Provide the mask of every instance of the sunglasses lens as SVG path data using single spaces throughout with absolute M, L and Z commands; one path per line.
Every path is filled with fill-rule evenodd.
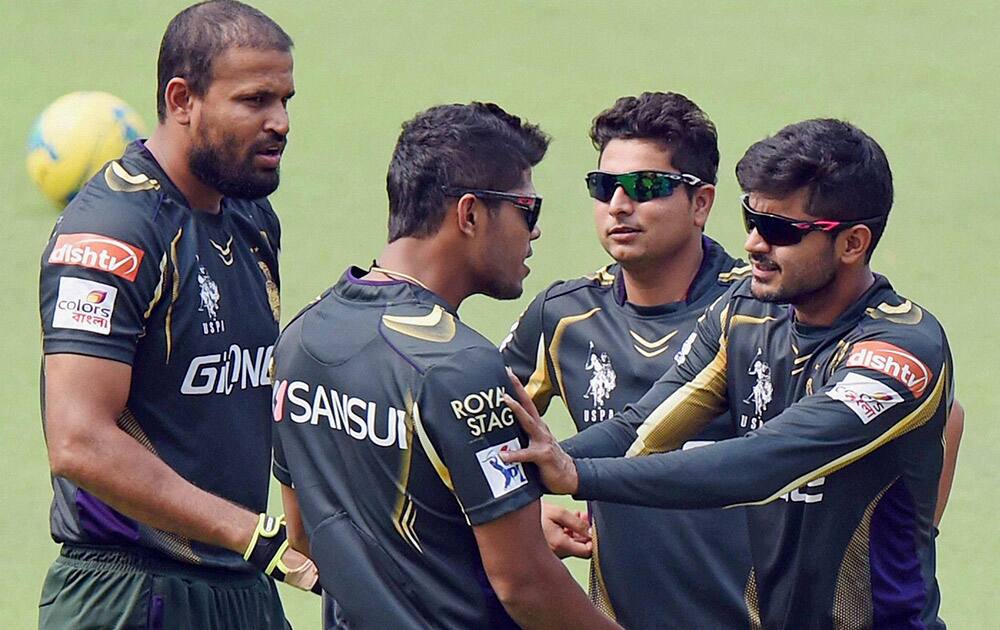
M 643 172 L 632 175 L 635 177 L 634 190 L 634 194 L 630 194 L 630 197 L 639 202 L 643 202 L 651 200 L 655 198 L 667 197 L 671 195 L 679 182 L 652 172 Z
M 602 202 L 608 202 L 613 196 L 617 181 L 614 175 L 598 172 L 593 172 L 588 174 L 587 179 L 588 190 L 591 197 Z
M 806 233 L 796 228 L 792 223 L 781 218 L 753 212 L 744 207 L 744 224 L 748 233 L 755 228 L 761 237 L 771 245 L 783 246 L 798 244 Z

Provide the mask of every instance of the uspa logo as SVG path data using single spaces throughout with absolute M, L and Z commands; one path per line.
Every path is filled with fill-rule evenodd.
M 111 332 L 111 324 L 117 292 L 117 288 L 105 284 L 74 277 L 61 277 L 52 323 L 53 328 L 76 329 L 107 335 Z
M 131 282 L 135 280 L 144 254 L 143 250 L 119 240 L 93 233 L 59 234 L 48 261 L 49 264 L 73 265 L 108 272 Z
M 507 451 L 512 451 L 521 449 L 517 437 L 506 442 L 476 452 L 477 459 L 489 484 L 492 493 L 495 498 L 501 497 L 526 484 L 527 480 L 521 463 L 509 465 L 500 460 L 500 453 Z

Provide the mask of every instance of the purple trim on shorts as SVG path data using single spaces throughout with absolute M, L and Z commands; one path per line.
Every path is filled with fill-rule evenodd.
M 917 546 L 917 517 L 913 498 L 903 482 L 897 479 L 883 496 L 873 513 L 870 526 L 869 551 L 874 628 L 885 628 L 921 630 L 925 628 L 920 616 L 927 598 Z
M 161 595 L 153 595 L 150 602 L 149 612 L 147 622 L 147 628 L 150 630 L 162 630 L 163 626 L 164 600 Z
M 82 489 L 77 488 L 74 495 L 80 525 L 88 538 L 88 542 L 105 543 L 120 543 L 124 541 L 135 543 L 139 542 L 139 531 L 137 522 L 122 515 Z

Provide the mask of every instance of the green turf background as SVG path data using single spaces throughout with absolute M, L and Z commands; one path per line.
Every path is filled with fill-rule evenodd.
M 733 166 L 750 143 L 804 117 L 829 116 L 849 119 L 871 133 L 885 148 L 896 176 L 896 210 L 873 264 L 903 293 L 933 311 L 948 328 L 956 361 L 958 392 L 967 410 L 967 425 L 953 497 L 938 541 L 944 617 L 956 628 L 999 628 L 997 554 L 997 397 L 989 371 L 999 347 L 995 314 L 998 286 L 996 204 L 1000 51 L 995 39 L 1000 10 L 995 3 L 887 2 L 467 2 L 269 2 L 259 2 L 295 38 L 297 96 L 291 104 L 292 128 L 280 190 L 272 198 L 283 219 L 283 298 L 286 318 L 337 277 L 346 264 L 371 260 L 384 242 L 386 164 L 400 123 L 425 107 L 442 102 L 491 100 L 542 125 L 556 140 L 534 178 L 546 201 L 525 299 L 504 304 L 474 297 L 463 308 L 464 319 L 498 341 L 529 298 L 555 278 L 584 274 L 606 261 L 594 237 L 582 176 L 596 161 L 586 135 L 592 117 L 619 96 L 651 89 L 685 92 L 711 114 L 721 133 L 720 191 L 708 232 L 736 254 L 743 246 Z M 118 94 L 154 122 L 155 62 L 161 32 L 181 2 L 0 2 L 0 78 L 3 123 L 0 127 L 0 190 L 3 194 L 0 293 L 3 305 L 0 395 L 8 412 L 0 427 L 1 627 L 33 627 L 42 575 L 57 551 L 46 530 L 50 492 L 38 411 L 37 371 L 39 351 L 36 281 L 38 257 L 57 213 L 33 188 L 24 171 L 24 148 L 31 121 L 46 104 L 66 91 L 99 89 Z M 318 599 L 283 590 L 289 617 L 299 627 L 318 627 Z M 570 428 L 559 404 L 552 420 L 563 434 Z M 581 562 L 571 566 L 578 578 L 586 573 Z

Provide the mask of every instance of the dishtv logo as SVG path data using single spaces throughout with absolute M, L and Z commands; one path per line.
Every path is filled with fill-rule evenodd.
M 854 345 L 846 363 L 846 367 L 862 367 L 875 370 L 893 378 L 905 385 L 911 392 L 915 398 L 919 398 L 923 395 L 932 376 L 931 371 L 918 359 L 908 352 L 892 344 L 876 341 L 865 341 Z
M 98 234 L 86 233 L 60 234 L 48 260 L 48 264 L 73 265 L 108 272 L 132 282 L 135 280 L 144 254 L 143 250 L 124 242 Z

